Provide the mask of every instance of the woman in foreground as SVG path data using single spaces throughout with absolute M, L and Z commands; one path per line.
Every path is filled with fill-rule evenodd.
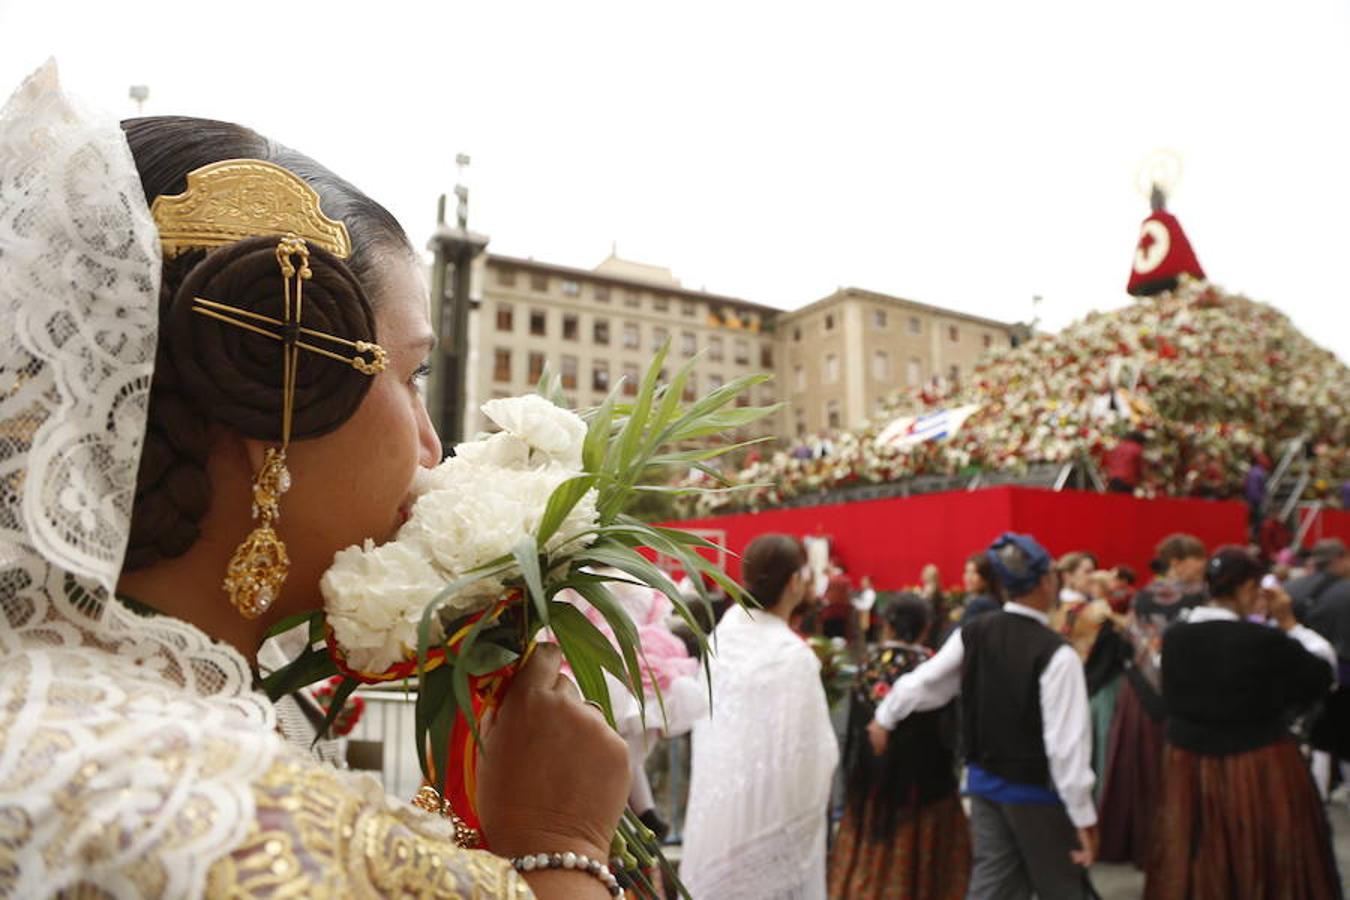
M 14 329 L 0 340 L 0 566 L 0 807 L 7 825 L 0 894 L 26 896 L 86 892 L 112 896 L 437 896 L 602 898 L 613 891 L 591 871 L 558 868 L 517 874 L 508 857 L 569 852 L 604 862 L 628 790 L 625 746 L 559 673 L 559 653 L 543 646 L 525 666 L 485 736 L 477 791 L 484 836 L 494 853 L 457 848 L 449 823 L 384 794 L 375 781 L 324 766 L 279 735 L 274 707 L 256 688 L 256 652 L 272 625 L 321 605 L 318 582 L 338 549 L 391 536 L 408 512 L 417 469 L 437 464 L 442 453 L 418 389 L 433 342 L 419 262 L 404 232 L 384 209 L 317 163 L 234 124 L 182 118 L 149 118 L 119 124 L 85 113 L 65 96 L 49 63 L 21 88 L 0 118 L 0 302 Z M 276 523 L 290 566 L 280 591 L 222 591 L 227 567 L 245 535 L 256 538 L 260 475 L 279 445 L 285 452 L 283 518 Z M 305 239 L 302 338 L 327 349 L 284 360 L 283 344 L 236 323 L 282 319 L 286 231 Z M 202 298 L 232 311 L 233 324 L 200 312 Z M 214 188 L 191 182 L 215 172 Z

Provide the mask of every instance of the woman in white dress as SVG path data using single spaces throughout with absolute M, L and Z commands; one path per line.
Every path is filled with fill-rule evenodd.
M 826 844 L 830 787 L 839 756 L 838 743 L 832 729 L 817 656 L 789 626 L 789 618 L 806 597 L 810 577 L 801 543 L 786 535 L 764 534 L 752 541 L 743 555 L 743 577 L 746 589 L 764 609 L 729 608 L 713 634 L 711 671 L 714 698 L 711 717 L 694 728 L 692 773 L 680 875 L 695 900 L 813 900 L 826 897 Z
M 592 872 L 562 868 L 518 874 L 505 857 L 568 851 L 604 861 L 628 788 L 625 745 L 559 674 L 559 653 L 544 647 L 522 671 L 485 738 L 478 797 L 485 838 L 496 853 L 459 849 L 449 822 L 385 795 L 372 778 L 337 771 L 285 742 L 272 704 L 256 688 L 256 654 L 269 628 L 291 615 L 320 607 L 318 580 L 338 549 L 392 535 L 407 507 L 416 470 L 439 462 L 441 451 L 419 393 L 418 374 L 433 344 L 419 258 L 390 214 L 318 164 L 236 125 L 175 117 L 118 122 L 89 114 L 64 95 L 50 63 L 25 82 L 0 116 L 0 442 L 0 896 L 229 897 L 426 896 L 604 898 L 614 891 Z M 290 431 L 279 533 L 289 554 L 289 573 L 280 592 L 253 592 L 247 609 L 221 589 L 228 560 L 255 523 L 249 505 L 258 471 Z M 343 357 L 374 341 L 388 356 L 369 371 L 307 351 L 287 371 L 282 348 L 295 346 L 295 333 L 273 340 L 194 312 L 198 297 L 277 317 L 285 278 L 278 232 L 307 238 L 313 277 L 304 283 L 303 337 Z M 244 163 L 228 184 L 194 188 L 187 177 L 234 158 Z M 148 204 L 179 193 L 178 217 L 161 218 Z

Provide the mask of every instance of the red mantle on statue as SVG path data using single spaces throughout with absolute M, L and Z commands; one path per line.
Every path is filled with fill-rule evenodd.
M 892 590 L 918 583 L 921 568 L 929 562 L 938 565 L 944 586 L 959 584 L 965 559 L 1006 530 L 1031 533 L 1055 556 L 1074 550 L 1092 551 L 1105 568 L 1124 563 L 1136 569 L 1142 583 L 1150 579 L 1148 565 L 1160 540 L 1173 532 L 1193 533 L 1211 549 L 1225 543 L 1246 543 L 1247 509 L 1243 502 L 1172 499 L 1141 500 L 1125 495 L 1015 487 L 994 488 L 730 515 L 669 524 L 699 532 L 738 555 L 754 536 L 767 532 L 827 536 L 855 584 L 862 575 L 870 575 L 877 589 Z M 1350 513 L 1323 513 L 1322 533 L 1350 538 Z M 728 555 L 724 565 L 730 575 L 740 580 L 739 558 Z

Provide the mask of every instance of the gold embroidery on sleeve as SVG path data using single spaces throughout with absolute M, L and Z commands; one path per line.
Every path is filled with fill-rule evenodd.
M 523 900 L 532 894 L 506 861 L 485 852 L 460 850 L 453 845 L 443 822 L 407 808 L 391 807 L 372 783 L 363 784 L 336 771 L 291 757 L 274 765 L 255 785 L 256 821 L 246 841 L 211 868 L 206 892 L 211 897 L 256 898 L 402 897 Z

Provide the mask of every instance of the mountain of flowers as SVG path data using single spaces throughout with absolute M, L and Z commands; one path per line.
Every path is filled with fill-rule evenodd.
M 700 515 L 740 508 L 769 507 L 799 495 L 864 483 L 884 483 L 927 474 L 955 475 L 989 471 L 1021 471 L 1031 464 L 1102 458 L 1126 431 L 1139 430 L 1146 437 L 1142 496 L 1203 494 L 1235 497 L 1257 450 L 1277 461 L 1288 439 L 1304 435 L 1312 452 L 1313 493 L 1330 496 L 1350 473 L 1350 368 L 1299 332 L 1285 315 L 1270 306 L 1224 292 L 1206 282 L 1190 281 L 1167 293 L 1140 299 L 1117 311 L 1091 314 L 1057 334 L 1037 336 L 1019 347 L 990 354 L 961 382 L 895 394 L 872 422 L 860 430 L 831 435 L 822 454 L 797 447 L 762 458 L 752 454 L 745 468 L 725 476 L 732 484 L 763 484 L 750 492 L 700 494 L 684 512 Z M 968 405 L 980 407 L 953 437 L 902 449 L 877 445 L 876 436 L 895 417 Z

